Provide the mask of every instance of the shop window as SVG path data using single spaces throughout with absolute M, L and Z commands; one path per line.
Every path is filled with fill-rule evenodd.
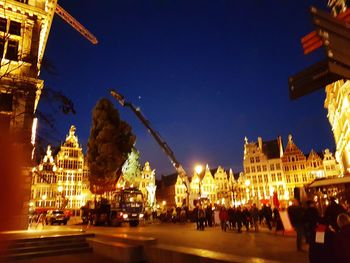
M 20 36 L 21 34 L 21 23 L 13 21 L 10 21 L 10 25 L 9 32 L 10 34 Z
M 18 61 L 18 42 L 16 41 L 8 41 L 8 45 L 6 54 L 6 58 L 10 60 L 17 61 Z

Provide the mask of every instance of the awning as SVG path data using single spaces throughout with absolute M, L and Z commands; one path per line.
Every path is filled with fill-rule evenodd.
M 322 179 L 316 180 L 309 185 L 308 187 L 317 187 L 330 185 L 343 184 L 350 183 L 350 176 L 346 176 L 342 177 L 326 179 Z

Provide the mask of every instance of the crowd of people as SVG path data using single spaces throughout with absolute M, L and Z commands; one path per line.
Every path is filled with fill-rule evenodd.
M 349 211 L 343 206 L 337 203 L 335 199 L 331 198 L 328 206 L 325 211 L 324 215 L 319 214 L 319 212 L 312 201 L 308 201 L 305 207 L 301 206 L 297 200 L 294 200 L 293 204 L 288 208 L 288 212 L 291 223 L 297 234 L 296 243 L 298 252 L 303 250 L 303 240 L 309 244 L 309 259 L 311 263 L 316 262 L 349 262 L 350 256 L 350 252 L 349 248 L 350 242 L 350 220 Z
M 224 206 L 219 206 L 213 207 L 211 204 L 205 207 L 198 204 L 192 213 L 192 218 L 196 223 L 198 230 L 203 230 L 207 227 L 212 227 L 220 224 L 222 230 L 225 231 L 228 229 L 237 231 L 238 233 L 242 233 L 242 229 L 249 231 L 253 228 L 255 232 L 259 232 L 260 225 L 266 225 L 271 231 L 274 226 L 276 231 L 283 230 L 283 226 L 277 208 L 272 210 L 270 206 L 264 205 L 259 210 L 255 203 L 251 206 L 240 206 L 227 208 Z
M 316 207 L 314 202 L 310 200 L 302 205 L 295 199 L 292 203 L 286 210 L 290 224 L 296 233 L 296 247 L 297 251 L 304 251 L 307 243 L 309 247 L 309 256 L 310 262 L 347 262 L 350 258 L 350 250 L 348 246 L 350 245 L 350 211 L 343 206 L 337 203 L 335 199 L 331 198 L 328 206 L 325 211 L 324 215 L 321 215 Z M 213 207 L 212 205 L 205 206 L 198 204 L 192 212 L 192 219 L 196 224 L 197 230 L 203 231 L 207 227 L 221 226 L 222 231 L 232 230 L 242 234 L 242 230 L 259 232 L 259 228 L 263 226 L 270 230 L 274 229 L 275 233 L 280 231 L 284 234 L 284 227 L 280 215 L 281 210 L 276 207 L 273 209 L 268 205 L 264 205 L 259 209 L 256 204 L 250 205 L 233 207 L 217 206 Z

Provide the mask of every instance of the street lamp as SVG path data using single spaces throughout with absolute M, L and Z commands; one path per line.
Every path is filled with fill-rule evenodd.
M 196 165 L 195 168 L 196 173 L 199 175 L 203 170 L 203 169 L 202 165 Z

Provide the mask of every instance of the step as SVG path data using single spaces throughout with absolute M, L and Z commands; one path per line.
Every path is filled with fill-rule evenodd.
M 34 252 L 20 253 L 8 255 L 0 256 L 0 262 L 7 262 L 17 260 L 21 260 L 30 259 L 38 257 L 44 257 L 62 255 L 68 254 L 85 253 L 92 253 L 92 250 L 93 251 L 91 247 L 85 247 L 81 248 L 68 248 L 56 250 L 40 251 Z
M 88 238 L 87 240 L 90 246 L 93 248 L 94 254 L 102 256 L 112 260 L 115 262 L 132 263 L 143 262 L 144 260 L 143 248 L 141 245 L 112 241 L 110 239 L 98 238 Z
M 124 243 L 141 245 L 144 246 L 153 245 L 157 243 L 157 239 L 152 237 L 139 236 L 126 234 L 96 234 L 95 237 L 101 239 L 108 240 L 116 242 L 120 242 Z
M 48 240 L 45 238 L 34 240 L 26 241 L 20 240 L 22 241 L 11 240 L 8 245 L 8 249 L 13 249 L 27 247 L 32 247 L 45 245 L 72 244 L 86 241 L 86 238 L 80 237 L 77 237 L 73 238 L 68 238 L 50 239 Z
M 29 246 L 12 248 L 8 248 L 5 252 L 7 255 L 14 254 L 24 253 L 31 252 L 35 252 L 53 250 L 58 250 L 68 248 L 80 248 L 87 247 L 90 245 L 86 241 L 82 242 L 70 243 L 50 244 L 43 244 L 39 246 Z
M 156 245 L 145 248 L 145 251 L 147 262 L 156 263 L 163 263 L 165 258 L 167 263 L 175 263 L 179 262 L 184 263 L 203 263 L 201 262 L 210 263 L 248 263 L 252 262 L 267 263 L 278 263 L 279 261 L 268 260 L 260 258 L 254 257 L 248 257 L 212 251 L 210 250 L 194 248 L 161 244 Z

